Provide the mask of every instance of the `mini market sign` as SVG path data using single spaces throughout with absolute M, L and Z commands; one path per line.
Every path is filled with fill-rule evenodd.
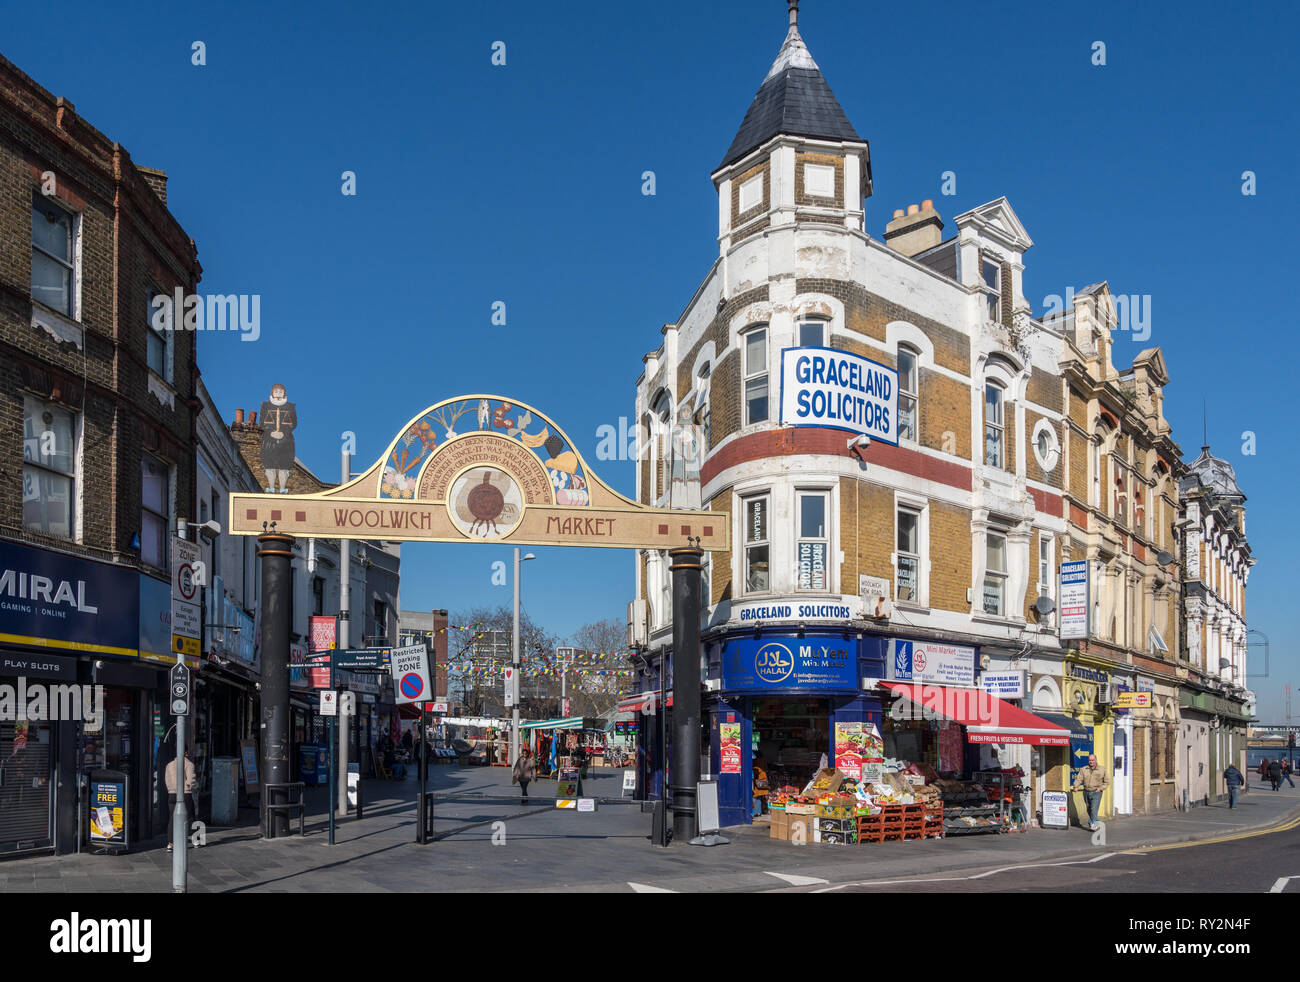
M 702 549 L 715 551 L 729 549 L 729 519 L 725 513 L 651 508 L 619 495 L 592 472 L 564 431 L 539 411 L 514 400 L 492 395 L 471 395 L 443 401 L 413 418 L 391 443 L 383 456 L 360 476 L 335 488 L 309 495 L 231 493 L 229 531 L 241 535 L 259 535 L 269 529 L 300 537 L 446 542 L 480 542 L 540 545 L 662 549 L 684 545 L 687 538 L 698 538 Z

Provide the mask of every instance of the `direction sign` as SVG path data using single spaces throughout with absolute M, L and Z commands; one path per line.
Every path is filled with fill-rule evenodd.
M 169 681 L 169 697 L 171 712 L 173 716 L 187 716 L 190 712 L 191 672 L 183 663 L 179 662 L 170 670 Z
M 427 649 L 424 643 L 413 645 L 391 649 L 390 658 L 390 669 L 394 687 L 394 699 L 397 704 L 425 703 L 434 692 L 429 670 Z
M 340 649 L 329 653 L 333 664 L 336 669 L 353 671 L 372 670 L 382 671 L 386 669 L 390 648 L 364 648 L 362 649 Z

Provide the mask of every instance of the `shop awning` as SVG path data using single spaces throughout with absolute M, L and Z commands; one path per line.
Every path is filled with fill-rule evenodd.
M 618 704 L 617 709 L 620 714 L 627 713 L 637 714 L 642 713 L 651 714 L 655 712 L 660 694 L 656 691 L 650 691 L 624 697 Z M 666 696 L 666 704 L 670 709 L 673 704 L 673 695 L 670 691 Z
M 584 728 L 584 717 L 567 717 L 536 721 L 524 722 L 520 724 L 521 730 L 559 730 L 580 729 Z
M 934 685 L 925 683 L 901 683 L 884 681 L 881 685 L 918 706 L 926 715 L 949 719 L 966 727 L 968 742 L 976 744 L 1015 744 L 1070 747 L 1071 727 L 1021 709 L 978 689 Z

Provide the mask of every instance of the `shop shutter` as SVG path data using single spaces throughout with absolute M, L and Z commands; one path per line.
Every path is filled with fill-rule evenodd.
M 48 723 L 31 722 L 26 724 L 0 723 L 0 849 L 10 848 L 20 843 L 37 847 L 49 845 L 51 841 L 51 737 Z

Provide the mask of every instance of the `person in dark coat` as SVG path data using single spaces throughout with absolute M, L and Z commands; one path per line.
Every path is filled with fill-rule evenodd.
M 1280 759 L 1271 762 L 1269 768 L 1269 777 L 1273 791 L 1277 791 L 1280 787 L 1282 776 L 1282 767 Z
M 1294 783 L 1291 778 L 1292 768 L 1289 760 L 1280 758 L 1279 763 L 1281 767 L 1281 775 L 1294 790 L 1295 787 Z M 1280 787 L 1280 780 L 1278 786 Z
M 262 403 L 260 412 L 262 432 L 261 447 L 262 464 L 267 483 L 264 490 L 268 493 L 275 493 L 278 479 L 280 493 L 288 493 L 288 481 L 295 457 L 294 431 L 297 425 L 295 404 L 287 401 L 286 388 L 281 384 L 274 384 L 271 390 L 270 399 Z
M 1235 809 L 1239 790 L 1246 780 L 1241 772 L 1235 765 L 1230 763 L 1224 772 L 1224 779 L 1228 791 L 1229 809 Z

